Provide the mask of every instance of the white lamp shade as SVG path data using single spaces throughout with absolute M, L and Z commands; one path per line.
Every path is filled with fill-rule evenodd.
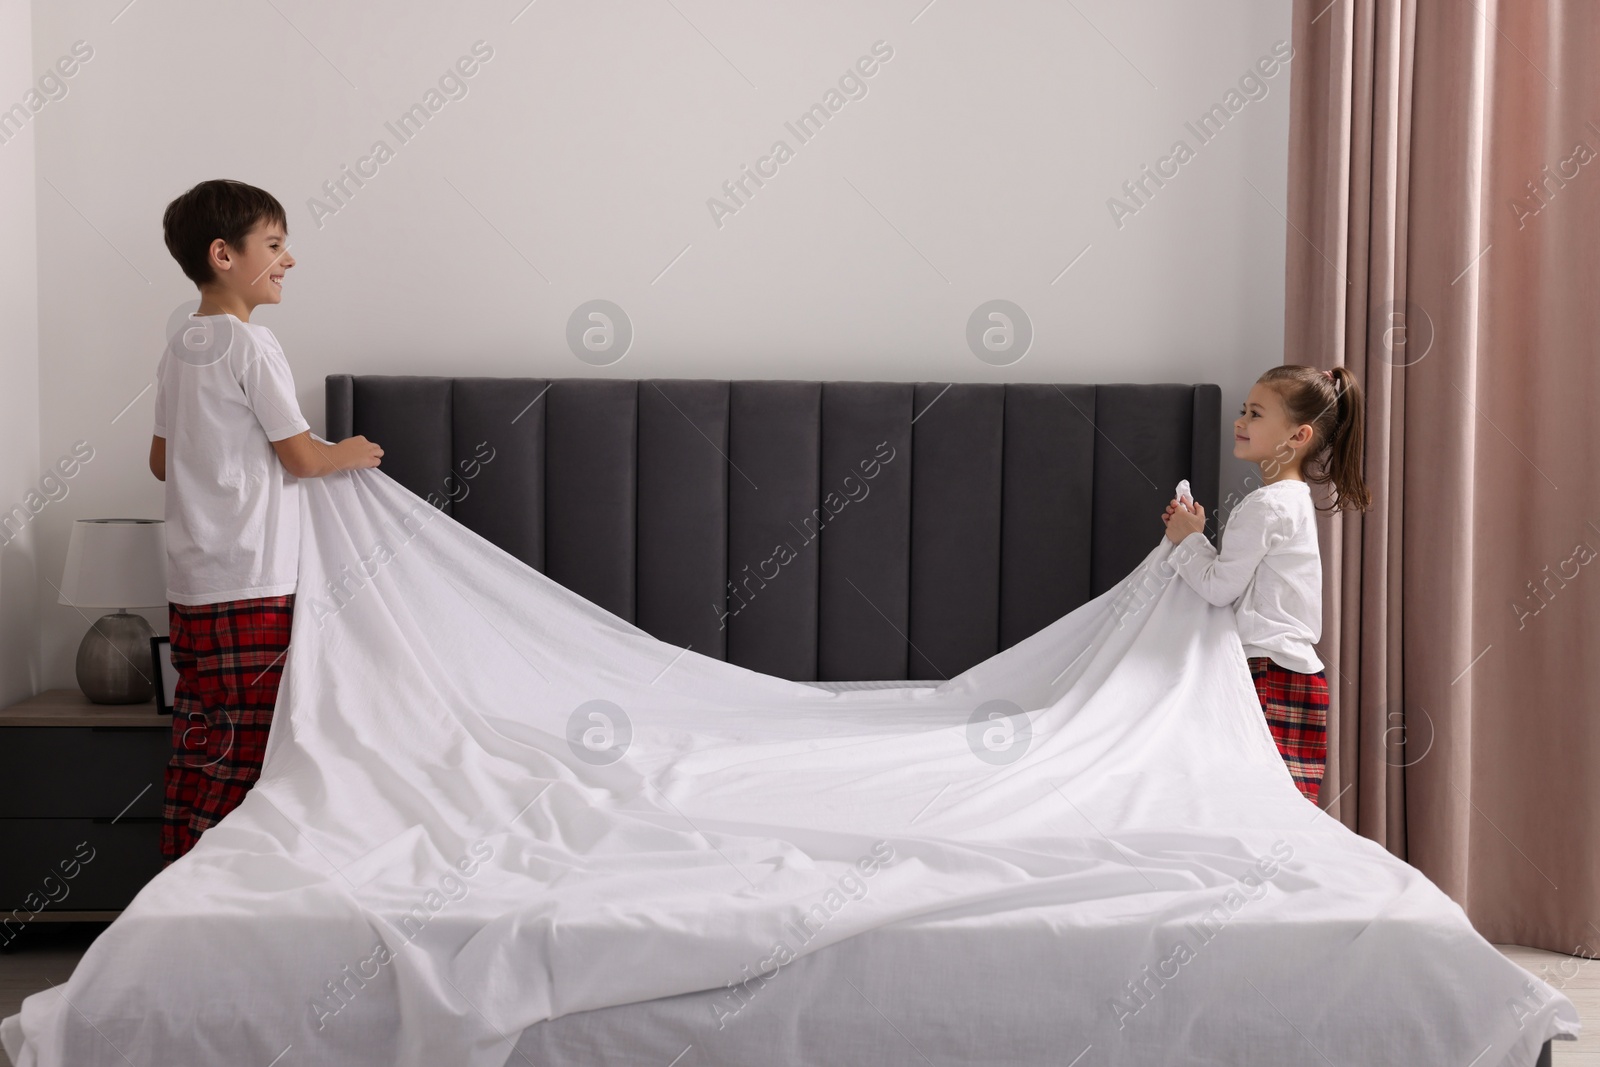
M 167 563 L 164 521 L 148 519 L 79 519 L 73 523 L 59 599 L 60 604 L 101 608 L 155 607 L 166 604 Z

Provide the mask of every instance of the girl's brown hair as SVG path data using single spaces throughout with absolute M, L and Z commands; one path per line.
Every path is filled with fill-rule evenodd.
M 1283 399 L 1291 425 L 1308 424 L 1314 428 L 1313 442 L 1306 452 L 1303 473 L 1308 482 L 1333 485 L 1336 495 L 1330 511 L 1366 511 L 1370 506 L 1370 497 L 1362 476 L 1364 461 L 1364 395 L 1354 375 L 1342 365 L 1332 368 L 1332 378 L 1319 369 L 1298 364 L 1273 367 L 1258 378 L 1258 383 L 1268 385 Z

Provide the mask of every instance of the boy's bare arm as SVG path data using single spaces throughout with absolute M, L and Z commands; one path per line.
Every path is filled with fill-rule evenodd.
M 271 443 L 287 472 L 298 478 L 321 477 L 341 470 L 371 468 L 379 465 L 384 450 L 361 435 L 330 445 L 313 440 L 310 430 L 297 435 Z
M 149 465 L 152 472 L 159 480 L 165 481 L 166 453 L 166 439 L 162 437 L 153 435 L 149 459 Z

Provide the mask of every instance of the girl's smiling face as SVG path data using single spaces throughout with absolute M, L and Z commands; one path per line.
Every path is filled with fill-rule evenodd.
M 1234 457 L 1261 465 L 1273 461 L 1281 468 L 1297 468 L 1300 454 L 1311 442 L 1314 430 L 1309 424 L 1291 425 L 1282 399 L 1271 386 L 1257 382 L 1251 389 L 1234 424 Z

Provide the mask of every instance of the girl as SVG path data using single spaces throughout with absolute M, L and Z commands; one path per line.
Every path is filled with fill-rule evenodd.
M 1230 514 L 1219 553 L 1204 536 L 1205 512 L 1202 506 L 1174 499 L 1163 516 L 1168 539 L 1178 546 L 1171 557 L 1174 568 L 1208 603 L 1234 606 L 1241 641 L 1269 728 L 1294 780 L 1304 796 L 1316 804 L 1325 764 L 1328 691 L 1325 670 L 1313 647 L 1321 633 L 1321 571 L 1310 482 L 1334 485 L 1333 511 L 1365 511 L 1371 503 L 1362 478 L 1364 399 L 1353 373 L 1341 366 L 1329 372 L 1295 364 L 1268 369 L 1253 386 L 1234 425 L 1234 456 L 1259 464 L 1264 483 L 1246 496 Z

